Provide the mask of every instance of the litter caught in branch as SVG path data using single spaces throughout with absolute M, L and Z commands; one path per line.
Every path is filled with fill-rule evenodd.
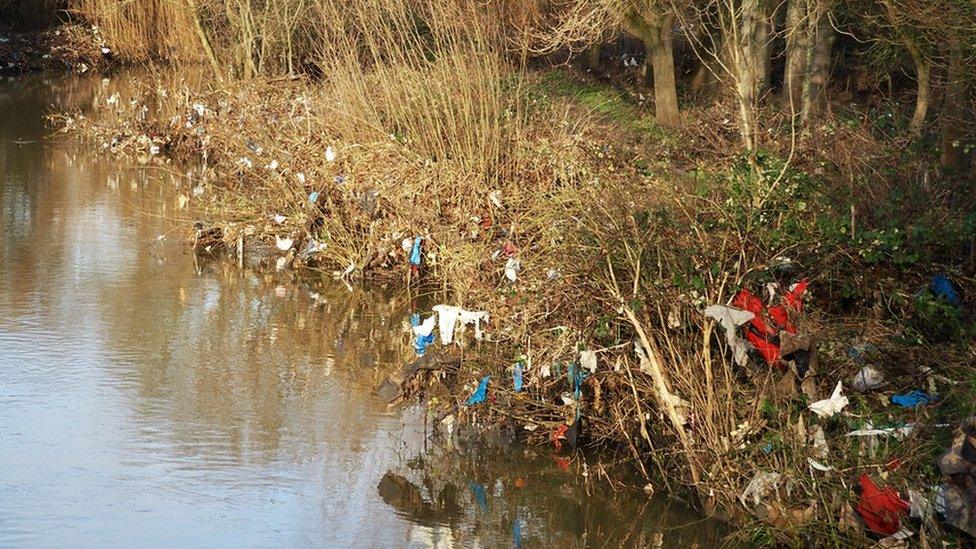
M 843 390 L 842 381 L 838 381 L 836 386 L 830 398 L 815 402 L 809 405 L 809 409 L 822 418 L 828 418 L 834 416 L 845 408 L 849 403 L 848 398 L 842 394 Z
M 506 263 L 505 270 L 505 276 L 509 281 L 513 283 L 517 281 L 518 274 L 521 268 L 521 263 L 517 259 L 513 258 L 509 258 Z
M 487 391 L 490 380 L 490 376 L 484 376 L 479 383 L 477 388 L 469 397 L 466 402 L 467 407 L 484 402 L 487 396 Z
M 413 327 L 412 329 L 415 336 L 415 341 L 414 346 L 418 357 L 423 357 L 426 352 L 427 347 L 434 341 L 433 330 L 436 324 L 436 315 L 432 315 L 421 323 L 419 319 L 419 315 L 413 315 L 412 320 Z
M 855 391 L 859 393 L 863 393 L 883 387 L 885 384 L 885 379 L 883 374 L 877 370 L 869 366 L 864 366 L 854 377 L 851 384 Z
M 751 312 L 720 305 L 713 305 L 705 309 L 704 314 L 709 317 L 715 319 L 721 326 L 725 332 L 728 345 L 732 349 L 735 362 L 740 366 L 745 366 L 748 360 L 748 343 L 739 336 L 739 327 L 751 321 L 756 316 Z

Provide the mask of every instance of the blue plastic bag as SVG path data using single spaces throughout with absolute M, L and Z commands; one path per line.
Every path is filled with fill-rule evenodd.
M 314 205 L 317 201 L 320 194 L 316 191 L 314 191 L 309 194 L 308 199 L 309 203 Z
M 930 287 L 932 292 L 938 297 L 944 298 L 950 305 L 958 306 L 961 304 L 961 300 L 951 280 L 944 274 L 940 274 L 933 276 Z
M 484 376 L 480 382 L 478 387 L 466 401 L 466 405 L 470 406 L 483 403 L 487 396 L 487 390 L 490 379 L 490 376 Z
M 923 405 L 934 403 L 937 399 L 921 390 L 916 390 L 903 395 L 891 395 L 891 402 L 896 405 L 907 408 L 914 408 Z
M 515 363 L 513 371 L 513 379 L 514 391 L 517 393 L 521 392 L 523 388 L 523 381 L 524 363 L 520 361 Z
M 412 250 L 410 256 L 410 263 L 415 266 L 421 266 L 421 259 L 422 237 L 418 236 L 414 238 Z
M 567 372 L 568 378 L 573 388 L 573 392 L 575 400 L 579 400 L 581 393 L 581 385 L 586 376 L 586 372 L 574 362 L 568 363 Z
M 469 488 L 480 510 L 487 511 L 486 490 L 481 484 L 473 481 L 469 481 Z
M 427 336 L 417 334 L 415 338 L 414 346 L 416 353 L 418 357 L 422 357 L 425 355 L 427 347 L 434 342 L 434 334 L 425 335 Z

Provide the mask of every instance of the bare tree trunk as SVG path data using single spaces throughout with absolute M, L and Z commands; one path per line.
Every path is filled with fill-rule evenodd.
M 964 63 L 963 54 L 959 45 L 954 45 L 951 50 L 950 55 L 945 101 L 942 116 L 942 138 L 941 165 L 947 172 L 960 173 L 966 169 L 966 156 L 962 140 L 965 134 L 964 121 L 967 90 L 967 83 L 964 79 Z
M 629 12 L 625 24 L 629 33 L 642 37 L 653 74 L 655 102 L 655 118 L 661 125 L 676 125 L 680 120 L 675 80 L 675 69 L 673 51 L 673 27 L 675 18 L 672 12 L 655 13 L 650 10 Z
M 806 30 L 805 20 L 807 15 L 806 4 L 807 0 L 793 0 L 788 4 L 786 23 L 786 64 L 784 72 L 784 83 L 783 87 L 784 101 L 790 107 L 791 112 L 798 113 L 801 108 L 801 102 L 803 79 L 809 46 L 809 34 Z
M 675 78 L 675 69 L 673 51 L 673 32 L 674 16 L 669 14 L 662 17 L 657 30 L 657 39 L 651 46 L 649 52 L 652 62 L 654 81 L 655 105 L 655 113 L 657 122 L 664 125 L 676 125 L 680 120 Z
M 931 72 L 931 66 L 915 48 L 911 48 L 913 61 L 916 69 L 917 88 L 916 101 L 914 111 L 910 125 L 910 131 L 916 134 L 921 131 L 925 121 L 930 102 L 931 86 L 930 82 Z
M 757 90 L 762 95 L 769 87 L 771 79 L 772 61 L 772 38 L 774 34 L 774 19 L 776 3 L 764 1 L 757 12 L 757 19 L 755 23 L 755 49 L 756 57 L 754 62 L 757 69 Z
M 799 115 L 801 123 L 806 124 L 821 102 L 821 97 L 828 81 L 834 34 L 833 27 L 829 20 L 830 0 L 792 0 L 788 6 L 786 24 L 787 60 L 784 75 L 783 98 L 791 113 Z
M 817 17 L 818 22 L 812 48 L 809 57 L 809 65 L 806 72 L 802 102 L 801 123 L 805 125 L 822 104 L 823 93 L 826 88 L 827 81 L 829 77 L 832 48 L 834 40 L 834 34 L 833 27 L 827 19 L 826 14 Z
M 738 7 L 730 0 L 727 5 L 725 33 L 730 34 L 731 55 L 736 95 L 738 100 L 740 120 L 740 132 L 745 149 L 753 150 L 756 148 L 758 135 L 758 74 L 762 67 L 756 65 L 758 45 L 756 39 L 760 9 L 758 0 L 742 0 Z

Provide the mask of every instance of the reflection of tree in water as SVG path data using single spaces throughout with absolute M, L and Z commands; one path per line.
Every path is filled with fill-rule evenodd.
M 466 546 L 477 540 L 480 546 L 509 546 L 517 536 L 530 546 L 595 546 L 599 547 L 684 546 L 710 546 L 719 542 L 723 534 L 722 526 L 714 521 L 703 521 L 699 514 L 681 502 L 647 497 L 643 492 L 631 488 L 614 491 L 602 478 L 596 478 L 596 459 L 589 458 L 591 484 L 577 472 L 561 471 L 551 458 L 545 458 L 528 449 L 480 446 L 468 449 L 467 456 L 435 450 L 411 461 L 404 470 L 388 472 L 377 487 L 378 493 L 400 516 L 419 527 L 449 530 L 450 545 Z
M 310 455 L 335 442 L 354 447 L 372 436 L 371 419 L 376 413 L 367 395 L 398 354 L 400 314 L 396 302 L 366 291 L 348 292 L 339 286 L 320 291 L 317 303 L 298 279 L 260 275 L 223 261 L 202 262 L 199 276 L 187 260 L 182 269 L 167 268 L 167 278 L 151 272 L 160 267 L 151 261 L 134 269 L 124 286 L 130 289 L 126 294 L 105 290 L 101 318 L 124 325 L 107 331 L 107 345 L 122 354 L 138 353 L 140 349 L 155 349 L 133 365 L 140 397 L 137 407 L 145 422 L 153 423 L 162 414 L 169 417 L 175 446 L 192 455 L 209 444 L 219 444 L 234 461 L 270 459 L 287 442 L 285 450 L 298 456 Z

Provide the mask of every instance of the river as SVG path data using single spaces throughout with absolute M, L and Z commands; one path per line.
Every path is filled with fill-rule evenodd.
M 43 116 L 56 108 L 86 108 L 111 80 L 35 76 L 0 81 L 0 547 L 96 546 L 183 547 L 362 546 L 366 547 L 597 546 L 712 545 L 722 530 L 678 502 L 663 500 L 595 477 L 602 458 L 578 456 L 566 471 L 547 448 L 471 444 L 463 452 L 446 450 L 427 436 L 421 407 L 390 410 L 372 396 L 372 389 L 409 346 L 404 327 L 408 301 L 394 289 L 347 288 L 328 281 L 193 257 L 186 241 L 194 213 L 178 207 L 177 196 L 194 184 L 171 168 L 122 164 L 70 139 L 52 136 Z

